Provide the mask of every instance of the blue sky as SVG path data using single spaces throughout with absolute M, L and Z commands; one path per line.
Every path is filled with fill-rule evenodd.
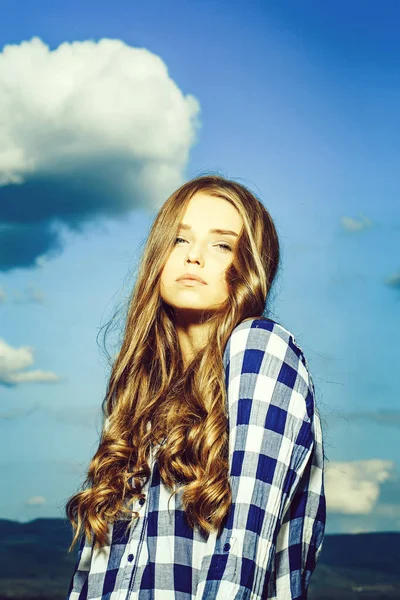
M 136 264 L 158 206 L 185 180 L 209 170 L 238 180 L 257 193 L 274 218 L 282 244 L 283 265 L 275 287 L 272 317 L 293 332 L 305 352 L 316 388 L 328 462 L 326 476 L 328 511 L 327 532 L 400 531 L 399 410 L 398 359 L 400 292 L 399 116 L 400 6 L 395 2 L 338 1 L 328 4 L 315 1 L 158 2 L 109 4 L 101 2 L 6 2 L 0 7 L 0 200 L 0 414 L 1 476 L 7 491 L 0 499 L 0 517 L 26 521 L 39 516 L 62 517 L 65 501 L 75 491 L 96 448 L 108 368 L 95 336 L 132 289 Z

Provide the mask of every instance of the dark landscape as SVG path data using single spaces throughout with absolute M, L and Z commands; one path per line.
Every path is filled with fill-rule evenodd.
M 76 559 L 76 552 L 68 554 L 67 549 L 71 541 L 71 528 L 68 522 L 61 519 L 37 519 L 27 523 L 20 523 L 15 521 L 0 519 L 0 600 L 65 600 Z M 400 532 L 369 533 L 326 535 L 320 558 L 309 587 L 308 600 L 350 600 L 362 598 L 372 600 L 395 599 L 400 600 Z

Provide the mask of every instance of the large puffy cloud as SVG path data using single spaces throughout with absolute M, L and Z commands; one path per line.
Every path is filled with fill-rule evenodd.
M 369 460 L 361 460 L 350 462 L 329 462 L 325 474 L 325 482 L 327 506 L 327 511 L 353 515 L 366 515 L 372 513 L 379 498 L 381 486 L 386 480 L 390 480 L 394 476 L 392 472 L 395 466 L 393 462 L 380 459 L 373 459 Z
M 50 371 L 34 370 L 25 371 L 25 369 L 31 366 L 34 362 L 33 348 L 29 346 L 23 346 L 15 348 L 6 343 L 5 340 L 0 338 L 0 384 L 9 386 L 23 383 L 42 382 L 59 382 L 62 378 L 55 373 Z
M 0 55 L 0 270 L 36 265 L 39 258 L 61 250 L 59 230 L 62 225 L 79 230 L 87 221 L 105 217 L 120 218 L 136 206 L 156 208 L 181 183 L 190 148 L 195 143 L 199 120 L 200 105 L 196 98 L 189 94 L 185 96 L 168 74 L 167 67 L 160 57 L 144 48 L 135 48 L 115 39 L 64 43 L 52 51 L 38 36 L 17 45 L 6 45 Z

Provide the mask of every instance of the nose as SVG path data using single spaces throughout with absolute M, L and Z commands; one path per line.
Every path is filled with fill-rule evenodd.
M 199 253 L 192 248 L 188 253 L 186 259 L 185 263 L 194 263 L 203 264 L 203 260 Z

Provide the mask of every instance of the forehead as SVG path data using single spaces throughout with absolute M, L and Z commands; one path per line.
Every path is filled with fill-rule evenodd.
M 243 224 L 243 220 L 235 206 L 225 199 L 209 195 L 205 192 L 197 192 L 190 200 L 187 206 L 181 222 L 191 225 L 194 230 L 208 230 L 212 228 L 227 228 L 235 230 L 239 233 Z

